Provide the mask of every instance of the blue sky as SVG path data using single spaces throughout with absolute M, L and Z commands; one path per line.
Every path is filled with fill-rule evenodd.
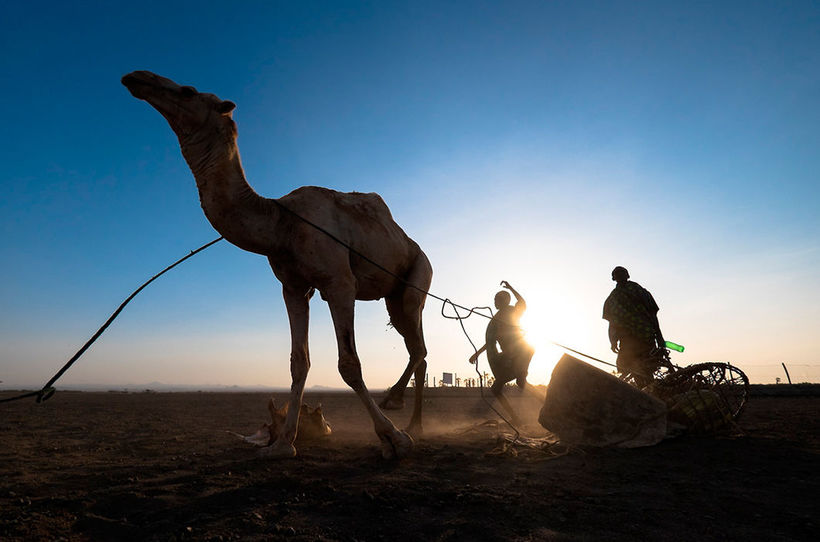
M 611 360 L 600 306 L 612 286 L 608 271 L 621 264 L 657 298 L 666 335 L 688 347 L 677 363 L 718 360 L 737 362 L 757 381 L 773 381 L 784 361 L 807 379 L 820 380 L 813 338 L 820 323 L 820 178 L 820 5 L 810 2 L 427 2 L 221 3 L 193 2 L 96 3 L 12 2 L 0 23 L 0 62 L 5 120 L 0 221 L 4 278 L 0 285 L 0 386 L 35 386 L 47 380 L 135 287 L 171 262 L 217 236 L 201 212 L 193 180 L 171 131 L 156 111 L 129 95 L 118 79 L 134 69 L 146 69 L 236 102 L 239 144 L 248 180 L 261 195 L 277 197 L 306 184 L 382 194 L 400 225 L 425 249 L 435 268 L 433 292 L 468 306 L 489 304 L 500 280 L 510 280 L 529 301 L 530 338 L 539 347 L 529 380 L 542 383 L 560 353 L 549 345 L 550 339 Z M 180 267 L 142 293 L 65 378 L 65 383 L 288 384 L 288 327 L 279 287 L 263 258 L 222 243 Z M 407 357 L 380 303 L 368 302 L 358 308 L 357 337 L 367 385 L 377 390 L 394 382 Z M 425 313 L 431 375 L 451 370 L 468 377 L 470 348 L 456 324 L 439 317 L 440 304 L 431 300 Z M 327 309 L 315 299 L 311 332 L 313 367 L 307 384 L 341 386 Z M 469 330 L 479 340 L 485 322 L 474 321 Z

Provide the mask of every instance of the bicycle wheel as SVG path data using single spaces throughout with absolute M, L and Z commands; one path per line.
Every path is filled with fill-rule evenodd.
M 748 378 L 742 370 L 728 363 L 708 362 L 685 367 L 666 376 L 657 387 L 660 393 L 670 406 L 670 412 L 676 413 L 683 419 L 689 420 L 687 424 L 693 432 L 712 432 L 722 427 L 739 416 L 748 398 L 749 388 Z

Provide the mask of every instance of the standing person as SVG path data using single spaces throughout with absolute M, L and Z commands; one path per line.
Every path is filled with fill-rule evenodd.
M 476 363 L 479 355 L 486 350 L 489 364 L 495 379 L 491 391 L 502 406 L 510 415 L 514 424 L 518 425 L 520 421 L 503 393 L 503 389 L 507 382 L 514 380 L 522 391 L 526 391 L 526 379 L 530 362 L 534 354 L 534 348 L 525 340 L 523 331 L 520 325 L 520 319 L 526 309 L 526 303 L 522 296 L 506 281 L 502 281 L 501 286 L 509 290 L 516 297 L 516 305 L 510 306 L 511 294 L 502 290 L 495 295 L 494 302 L 497 312 L 492 318 L 487 327 L 485 337 L 487 343 L 468 359 L 470 363 Z
M 625 267 L 617 266 L 612 270 L 612 279 L 617 284 L 605 301 L 603 308 L 603 319 L 610 321 L 608 333 L 612 351 L 618 354 L 616 363 L 618 371 L 622 374 L 631 374 L 635 379 L 636 384 L 642 387 L 652 382 L 654 372 L 662 361 L 662 357 L 657 354 L 665 348 L 665 344 L 657 316 L 659 308 L 651 293 L 637 283 L 629 280 L 630 276 Z

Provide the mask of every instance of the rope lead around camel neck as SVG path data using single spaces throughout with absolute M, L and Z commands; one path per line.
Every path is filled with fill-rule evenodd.
M 444 318 L 458 320 L 464 333 L 474 350 L 478 351 L 466 330 L 462 321 L 473 314 L 492 319 L 492 310 L 488 307 L 474 307 L 469 309 L 454 303 L 449 299 L 440 297 L 409 282 L 363 254 L 327 230 L 296 213 L 274 198 L 274 203 L 282 209 L 326 235 L 349 250 L 349 251 L 405 284 L 405 285 L 442 302 L 442 308 L 441 313 Z M 9 402 L 29 397 L 36 396 L 37 403 L 44 402 L 54 395 L 56 390 L 53 385 L 86 351 L 102 334 L 130 301 L 145 288 L 155 280 L 186 260 L 224 239 L 220 236 L 184 256 L 152 277 L 138 288 L 126 299 L 97 331 L 47 383 L 40 390 L 26 393 L 8 398 L 0 399 L 0 403 Z M 483 395 L 483 377 L 478 368 L 478 361 L 476 361 L 476 371 L 479 377 L 481 397 L 499 417 L 507 423 L 516 433 L 516 440 L 520 434 L 511 421 L 497 411 Z M 558 344 L 552 343 L 560 347 L 607 365 L 614 366 L 610 363 Z M 444 313 L 446 305 L 452 306 L 456 316 L 449 316 Z M 490 316 L 477 311 L 488 308 Z M 467 314 L 462 316 L 457 310 L 467 310 Z

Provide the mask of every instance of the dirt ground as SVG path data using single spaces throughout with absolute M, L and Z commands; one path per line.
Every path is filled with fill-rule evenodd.
M 370 421 L 355 395 L 348 393 L 308 393 L 306 403 L 321 403 L 334 433 L 326 439 L 301 445 L 296 459 L 272 460 L 258 457 L 256 449 L 228 434 L 226 429 L 250 435 L 266 419 L 267 393 L 97 393 L 59 392 L 43 405 L 27 400 L 0 405 L 0 540 L 687 540 L 817 540 L 820 515 L 820 397 L 753 397 L 739 421 L 740 433 L 723 437 L 670 439 L 647 449 L 568 450 L 565 456 L 525 447 L 497 455 L 497 431 L 481 422 L 496 418 L 475 390 L 436 390 L 429 391 L 425 403 L 425 434 L 410 457 L 399 461 L 383 461 Z M 522 432 L 525 436 L 542 437 L 547 433 L 537 425 L 538 401 L 518 396 L 513 400 L 529 422 Z M 389 413 L 398 426 L 407 424 L 411 400 L 403 411 Z

